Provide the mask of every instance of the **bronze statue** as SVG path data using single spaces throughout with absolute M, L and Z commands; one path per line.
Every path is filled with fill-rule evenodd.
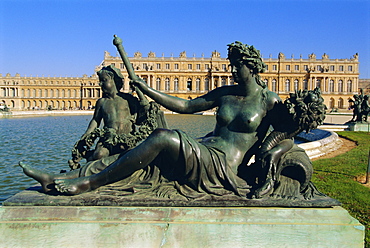
M 360 94 L 356 94 L 352 97 L 355 99 L 350 99 L 349 101 L 351 105 L 349 109 L 353 109 L 353 116 L 351 120 L 348 122 L 367 122 L 368 115 L 370 111 L 369 99 L 369 95 L 364 95 L 363 90 L 364 89 L 360 89 Z
M 99 77 L 100 85 L 104 96 L 97 101 L 93 116 L 86 131 L 75 145 L 72 151 L 72 158 L 69 162 L 71 169 L 76 169 L 80 167 L 79 161 L 84 157 L 88 161 L 98 160 L 121 152 L 129 148 L 131 143 L 125 140 L 134 138 L 133 134 L 137 120 L 137 116 L 149 103 L 147 99 L 142 94 L 138 94 L 139 100 L 131 94 L 120 92 L 123 84 L 123 77 L 120 71 L 112 65 L 100 69 L 97 73 Z M 100 138 L 94 150 L 90 150 L 97 138 Z M 104 125 L 103 129 L 98 129 L 103 119 Z
M 132 75 L 130 84 L 169 110 L 180 113 L 194 113 L 217 108 L 216 125 L 213 132 L 205 136 L 199 142 L 180 131 L 161 128 L 154 130 L 152 134 L 137 146 L 122 153 L 95 161 L 75 171 L 59 174 L 49 174 L 21 163 L 24 173 L 40 182 L 46 192 L 54 189 L 64 194 L 75 195 L 90 191 L 100 187 L 121 181 L 135 194 L 134 184 L 142 182 L 151 184 L 148 190 L 156 192 L 156 196 L 174 197 L 180 195 L 188 199 L 210 196 L 227 197 L 231 195 L 244 199 L 272 197 L 290 199 L 310 199 L 316 196 L 322 196 L 311 183 L 312 165 L 305 152 L 293 145 L 292 137 L 300 131 L 315 128 L 322 123 L 326 109 L 318 89 L 313 91 L 295 92 L 284 104 L 275 92 L 269 91 L 257 73 L 264 72 L 265 66 L 257 49 L 239 42 L 228 44 L 228 55 L 234 80 L 237 84 L 217 88 L 198 98 L 187 100 L 174 97 L 152 89 L 141 79 Z M 116 37 L 113 43 L 119 48 L 121 40 Z M 256 154 L 256 162 L 251 165 L 247 163 Z M 268 136 L 270 125 L 275 129 Z M 124 51 L 122 47 L 121 56 Z

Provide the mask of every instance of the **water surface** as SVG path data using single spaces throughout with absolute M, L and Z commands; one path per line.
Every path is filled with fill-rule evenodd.
M 17 118 L 13 117 L 7 118 L 0 118 L 0 203 L 20 191 L 37 184 L 34 180 L 24 175 L 20 167 L 16 166 L 20 160 L 31 165 L 48 171 L 57 173 L 61 170 L 69 170 L 67 162 L 71 155 L 71 149 L 74 144 L 85 131 L 92 116 L 84 115 L 82 116 L 51 116 L 37 117 Z M 190 115 L 165 115 L 170 128 L 183 130 L 193 137 L 201 137 L 213 130 L 215 123 L 215 116 Z

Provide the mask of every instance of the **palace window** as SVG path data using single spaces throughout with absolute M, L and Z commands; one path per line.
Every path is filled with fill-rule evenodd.
M 303 89 L 307 90 L 308 88 L 308 83 L 306 79 L 304 79 L 303 82 Z
M 339 80 L 338 85 L 338 92 L 341 92 L 342 94 L 343 90 L 343 81 L 341 80 Z
M 341 97 L 338 101 L 338 108 L 343 108 L 344 106 L 344 102 L 342 98 Z
M 335 70 L 335 66 L 333 65 L 330 66 L 330 71 L 334 71 Z
M 168 71 L 170 69 L 170 65 L 171 64 L 167 63 L 166 62 L 165 67 Z
M 161 69 L 161 64 L 157 63 L 156 66 L 156 67 L 158 70 Z
M 209 70 L 210 67 L 209 64 L 205 64 L 205 69 L 208 70 Z
M 297 91 L 298 91 L 299 87 L 299 83 L 298 79 L 295 79 L 294 82 L 294 90 Z
M 199 92 L 200 90 L 200 78 L 197 78 L 196 81 L 196 91 Z
M 295 70 L 298 71 L 299 71 L 299 65 L 295 65 Z
M 192 91 L 192 79 L 190 78 L 188 78 L 187 83 L 187 91 Z
M 143 63 L 143 68 L 144 70 L 148 70 L 148 68 L 147 63 Z
M 344 71 L 344 67 L 343 66 L 339 66 L 339 71 Z
M 209 78 L 205 78 L 205 91 L 209 91 L 210 90 L 209 83 Z
M 276 92 L 277 88 L 277 82 L 274 78 L 272 81 L 272 86 L 271 90 L 274 92 Z
M 120 69 L 124 69 L 124 64 L 122 63 L 120 63 Z
M 290 81 L 288 78 L 285 82 L 285 92 L 290 92 Z
M 329 83 L 329 92 L 334 92 L 334 80 L 330 80 Z
M 321 79 L 316 79 L 316 87 L 321 89 Z
M 268 70 L 268 66 L 267 64 L 265 68 L 266 70 L 267 72 Z
M 335 98 L 330 98 L 329 104 L 329 108 L 332 109 L 336 106 L 333 105 L 335 104 L 334 99 Z
M 174 64 L 174 69 L 177 70 L 179 69 L 179 64 L 175 63 L 177 64 Z
M 227 71 L 227 67 L 226 64 L 222 64 L 222 69 L 223 71 Z
M 286 70 L 289 71 L 290 71 L 290 65 L 286 65 Z
M 221 79 L 221 86 L 225 86 L 226 84 L 226 80 L 223 76 Z
M 179 89 L 179 80 L 180 79 L 176 78 L 174 80 L 174 91 L 178 91 Z
M 308 65 L 304 65 L 304 70 L 307 71 L 308 71 Z
M 322 71 L 322 66 L 320 65 L 317 66 L 317 71 Z
M 161 79 L 159 78 L 157 78 L 156 81 L 156 90 L 160 90 L 161 83 Z
M 349 80 L 347 82 L 347 92 L 350 92 L 348 93 L 352 92 L 352 82 L 353 81 Z
M 272 70 L 275 71 L 277 70 L 277 65 L 273 65 Z
M 196 69 L 199 70 L 200 70 L 201 66 L 200 64 L 196 64 Z
M 165 91 L 169 91 L 170 89 L 170 80 L 171 79 L 167 78 L 165 80 Z
M 353 69 L 353 67 L 352 66 L 348 66 L 348 71 L 352 71 Z
M 192 70 L 192 64 L 188 64 L 188 70 Z

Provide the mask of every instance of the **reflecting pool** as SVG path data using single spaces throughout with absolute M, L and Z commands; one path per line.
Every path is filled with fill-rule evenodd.
M 53 116 L 18 118 L 0 118 L 0 203 L 16 193 L 38 183 L 24 175 L 20 167 L 16 166 L 20 160 L 31 165 L 48 171 L 56 173 L 62 170 L 69 170 L 67 162 L 71 155 L 71 149 L 74 144 L 85 131 L 92 116 L 86 115 L 81 116 Z M 201 137 L 213 130 L 215 123 L 215 116 L 189 115 L 178 115 L 165 115 L 170 128 L 183 130 L 193 137 Z

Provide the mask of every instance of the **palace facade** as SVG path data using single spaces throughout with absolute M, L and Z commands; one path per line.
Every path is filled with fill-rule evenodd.
M 271 58 L 263 59 L 267 66 L 266 72 L 259 75 L 265 81 L 269 89 L 275 92 L 284 100 L 290 93 L 300 89 L 306 89 L 310 90 L 320 86 L 325 103 L 330 108 L 345 109 L 349 107 L 348 100 L 359 91 L 359 62 L 357 53 L 348 59 L 330 59 L 326 53 L 319 58 L 314 54 L 310 54 L 307 59 L 299 58 L 287 58 L 281 52 L 276 59 Z M 142 78 L 153 88 L 171 95 L 186 99 L 195 98 L 215 88 L 234 83 L 230 70 L 229 63 L 226 58 L 221 58 L 220 53 L 216 51 L 212 52 L 211 57 L 188 57 L 185 51 L 178 57 L 157 57 L 155 53 L 151 52 L 144 58 L 140 52 L 136 52 L 133 57 L 129 58 L 137 75 Z M 11 110 L 25 110 L 50 108 L 57 109 L 88 109 L 93 107 L 97 99 L 102 96 L 97 75 L 78 77 L 22 77 L 18 74 L 13 76 L 8 73 L 4 76 L 0 74 L 0 102 L 5 103 Z M 121 70 L 124 77 L 124 93 L 129 91 L 129 81 L 127 73 L 120 57 L 111 55 L 105 51 L 103 62 L 95 68 L 96 72 L 104 66 L 113 65 Z

